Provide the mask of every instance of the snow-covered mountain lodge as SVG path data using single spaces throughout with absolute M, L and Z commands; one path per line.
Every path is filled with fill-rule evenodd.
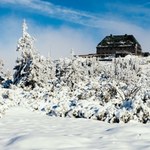
M 79 55 L 81 57 L 100 57 L 102 58 L 112 56 L 117 57 L 122 56 L 120 57 L 125 57 L 127 55 L 136 55 L 145 56 L 149 56 L 149 52 L 142 52 L 142 48 L 138 41 L 137 40 L 133 35 L 126 35 L 128 34 L 122 35 L 114 35 L 110 34 L 110 35 L 105 37 L 96 47 L 96 53 L 91 54 Z
M 122 35 L 113 35 L 111 34 L 110 36 L 106 36 L 97 46 L 96 49 L 96 53 L 101 56 L 103 56 L 101 57 L 113 55 L 118 56 L 125 56 L 129 54 L 137 55 L 141 55 L 142 54 L 142 50 L 141 46 L 134 36 L 132 35 L 126 35 L 128 34 Z

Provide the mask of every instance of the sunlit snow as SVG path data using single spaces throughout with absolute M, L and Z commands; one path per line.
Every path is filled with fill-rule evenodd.
M 118 150 L 122 149 L 123 150 L 149 150 L 150 146 L 150 135 L 149 124 L 139 124 L 134 122 L 126 124 L 110 124 L 102 122 L 83 119 L 59 118 L 53 117 L 49 117 L 39 113 L 32 112 L 27 109 L 20 107 L 15 107 L 6 112 L 6 116 L 0 120 L 0 149 L 3 150 L 64 150 L 71 150 L 69 149 L 78 150 L 97 150 L 101 149 L 106 150 L 110 150 L 114 149 Z

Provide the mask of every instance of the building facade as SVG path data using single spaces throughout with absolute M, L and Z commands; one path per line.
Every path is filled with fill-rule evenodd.
M 97 45 L 96 50 L 96 54 L 102 57 L 110 56 L 113 55 L 117 57 L 118 56 L 125 56 L 129 54 L 138 55 L 142 55 L 142 50 L 141 46 L 138 41 L 137 41 L 133 35 L 129 35 L 125 34 L 126 35 L 113 35 L 107 36 Z

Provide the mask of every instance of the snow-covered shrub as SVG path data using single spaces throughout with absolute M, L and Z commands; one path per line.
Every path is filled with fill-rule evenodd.
M 2 87 L 6 88 L 10 88 L 11 83 L 12 85 L 11 74 L 9 70 L 5 71 L 4 70 L 4 64 L 2 60 L 0 60 L 0 83 Z
M 113 57 L 112 62 L 107 61 L 105 62 L 101 61 L 100 62 L 98 58 L 82 58 L 83 60 L 87 62 L 88 60 L 88 65 L 89 63 L 91 67 L 88 67 L 91 69 L 88 69 L 89 73 L 91 73 L 91 76 L 97 76 L 98 74 L 104 79 L 112 78 L 113 79 L 119 82 L 122 81 L 129 84 L 133 84 L 139 80 L 139 76 L 141 76 L 141 66 L 140 66 L 143 62 L 141 57 L 135 56 L 131 56 L 129 55 L 123 58 L 119 57 L 120 58 L 114 58 Z M 86 68 L 85 69 L 86 71 Z
M 124 82 L 131 84 L 133 84 L 138 81 L 138 77 L 139 79 L 141 69 L 139 65 L 140 61 L 139 62 L 140 58 L 137 56 L 131 56 L 129 55 L 124 58 L 116 58 L 113 60 L 114 66 L 114 77 L 118 80 L 122 80 Z
M 12 107 L 17 105 L 17 104 L 15 100 L 15 96 L 14 96 L 16 91 L 8 89 L 7 89 L 0 87 L 0 118 L 5 114 L 6 110 L 7 110 Z

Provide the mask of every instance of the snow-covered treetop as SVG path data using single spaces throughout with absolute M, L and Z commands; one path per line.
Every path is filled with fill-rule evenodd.
M 24 19 L 22 27 L 23 29 L 23 37 L 25 37 L 25 35 L 29 34 L 27 32 L 28 27 L 26 23 L 26 20 Z
M 3 68 L 4 64 L 2 60 L 0 58 L 0 72 Z
M 25 20 L 23 22 L 22 30 L 22 34 L 23 34 L 21 38 L 20 38 L 18 42 L 17 51 L 20 51 L 23 58 L 23 59 L 27 60 L 28 59 L 32 59 L 34 54 L 35 54 L 34 41 L 36 40 L 31 36 L 30 35 L 27 31 L 28 27 Z
M 71 48 L 71 59 L 73 59 L 75 55 L 74 52 L 73 48 L 72 50 Z

